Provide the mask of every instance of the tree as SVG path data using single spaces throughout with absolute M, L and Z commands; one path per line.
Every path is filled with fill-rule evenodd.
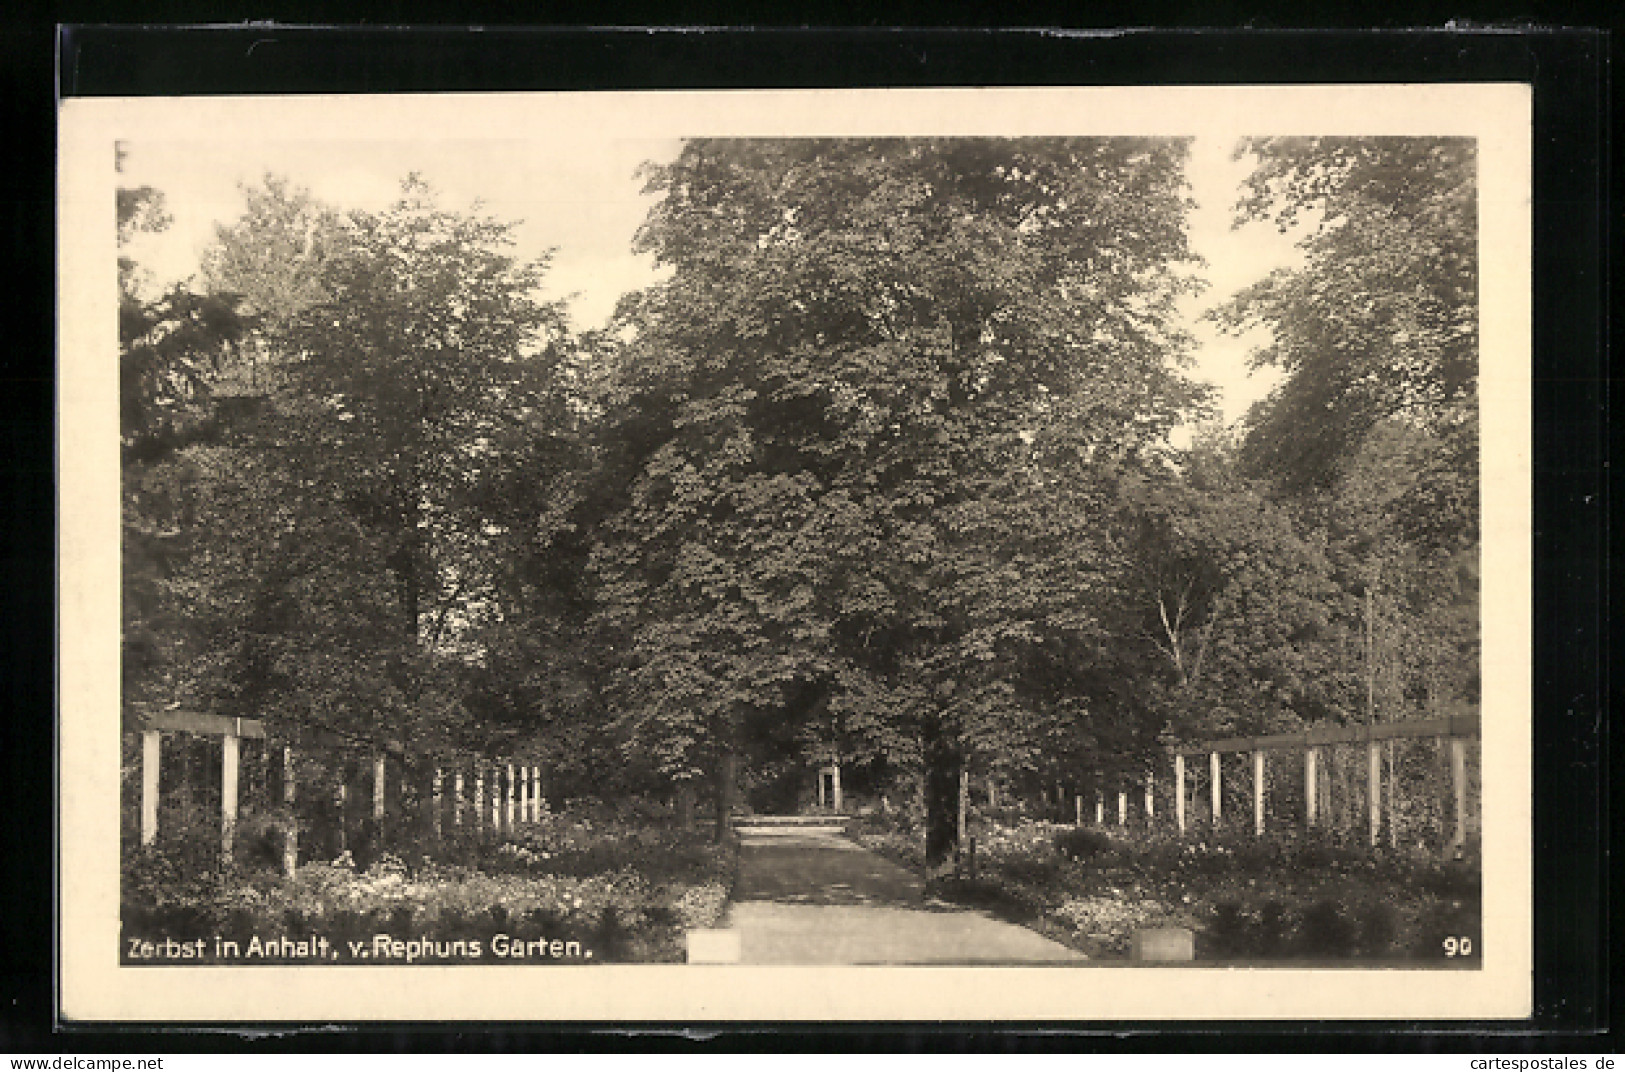
M 1303 227 L 1304 267 L 1275 274 L 1238 295 L 1211 315 L 1230 328 L 1265 325 L 1273 337 L 1252 359 L 1285 370 L 1282 386 L 1250 414 L 1243 455 L 1251 471 L 1273 483 L 1306 527 L 1322 533 L 1341 598 L 1334 614 L 1346 638 L 1373 634 L 1373 640 L 1348 645 L 1343 674 L 1365 677 L 1373 662 L 1382 662 L 1385 697 L 1376 705 L 1392 716 L 1477 698 L 1478 420 L 1476 153 L 1469 138 L 1249 138 L 1236 150 L 1257 158 L 1237 208 L 1237 221 L 1272 221 L 1285 230 Z
M 279 372 L 240 444 L 253 458 L 215 505 L 258 518 L 257 537 L 233 552 L 234 595 L 225 609 L 233 625 L 218 631 L 229 648 L 221 696 L 227 706 L 373 738 L 455 739 L 464 720 L 462 676 L 485 655 L 476 634 L 491 612 L 504 546 L 535 523 L 507 493 L 522 479 L 521 466 L 558 432 L 562 405 L 550 379 L 564 328 L 560 309 L 536 297 L 546 262 L 520 264 L 509 253 L 511 226 L 479 214 L 444 210 L 415 176 L 404 183 L 400 200 L 382 212 L 333 216 L 280 183 L 249 199 L 249 215 L 226 230 L 207 262 L 220 285 L 243 285 L 265 317 L 262 343 Z M 316 278 L 285 277 L 275 266 L 291 235 L 300 236 Z
M 1323 533 L 1273 496 L 1267 483 L 1240 475 L 1230 445 L 1217 438 L 1198 439 L 1179 470 L 1140 474 L 1123 482 L 1124 551 L 1128 568 L 1121 639 L 1150 664 L 1131 675 L 1159 713 L 1165 730 L 1184 740 L 1290 731 L 1315 720 L 1344 721 L 1354 708 L 1349 692 L 1352 682 L 1340 662 L 1348 638 L 1340 614 L 1344 600 Z
M 172 700 L 187 676 L 184 666 L 198 655 L 200 636 L 184 565 L 188 555 L 188 482 L 191 455 L 202 445 L 219 438 L 221 421 L 213 391 L 222 369 L 229 364 L 248 325 L 231 295 L 198 295 L 179 285 L 150 297 L 151 281 L 127 251 L 138 233 L 162 231 L 170 224 L 161 190 L 120 185 L 117 194 L 120 370 L 122 630 L 121 672 L 124 697 L 134 701 Z M 118 168 L 123 169 L 124 151 L 119 149 Z
M 1103 468 L 1151 453 L 1200 396 L 1177 370 L 1184 339 L 1172 326 L 1174 298 L 1194 284 L 1176 268 L 1190 259 L 1183 232 L 1182 141 L 1127 139 L 693 140 L 672 164 L 649 169 L 649 190 L 663 196 L 638 239 L 674 276 L 625 308 L 632 342 L 617 433 L 631 478 L 595 554 L 603 645 L 615 662 L 610 688 L 628 727 L 674 777 L 719 772 L 724 810 L 733 757 L 749 726 L 766 720 L 827 727 L 820 748 L 919 755 L 926 789 L 928 863 L 937 868 L 953 855 L 958 771 L 979 741 L 1002 747 L 1033 697 L 1022 681 L 1034 650 L 1096 632 L 1102 561 Z
M 1306 262 L 1301 269 L 1276 271 L 1212 313 L 1227 328 L 1266 325 L 1274 338 L 1251 358 L 1256 365 L 1275 365 L 1287 374 L 1281 386 L 1251 417 L 1247 448 L 1255 468 L 1297 485 L 1327 486 L 1367 434 L 1382 421 L 1401 420 L 1445 440 L 1461 437 L 1476 421 L 1477 342 L 1476 157 L 1471 139 L 1391 137 L 1343 138 L 1270 137 L 1245 140 L 1237 149 L 1258 159 L 1237 206 L 1237 222 L 1272 221 L 1285 232 L 1301 224 Z
M 245 312 L 273 323 L 285 323 L 312 305 L 329 299 L 326 273 L 343 248 L 345 230 L 339 213 L 284 177 L 266 173 L 259 186 L 240 186 L 246 207 L 241 217 L 229 225 L 216 225 L 214 242 L 203 254 L 201 272 L 209 291 L 239 294 Z

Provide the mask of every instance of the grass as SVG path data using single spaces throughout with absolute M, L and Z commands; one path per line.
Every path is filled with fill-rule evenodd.
M 1195 933 L 1198 960 L 1284 961 L 1320 960 L 1477 966 L 1480 952 L 1480 890 L 1476 861 L 1452 862 L 1308 837 L 1204 839 L 1141 829 L 1123 837 L 1107 830 L 1020 821 L 979 825 L 974 872 L 967 861 L 958 874 L 936 882 L 932 891 L 945 899 L 983 909 L 1032 928 L 1096 959 L 1126 958 L 1135 931 L 1162 926 L 1185 926 Z M 922 866 L 921 837 L 912 830 L 870 828 L 857 834 L 861 843 L 908 865 Z M 1462 948 L 1461 938 L 1471 943 L 1467 956 L 1449 956 L 1446 950 Z

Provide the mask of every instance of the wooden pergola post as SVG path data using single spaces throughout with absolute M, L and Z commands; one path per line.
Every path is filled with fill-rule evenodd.
M 436 840 L 442 839 L 443 831 L 442 823 L 443 775 L 441 767 L 437 765 L 433 770 L 431 786 L 431 809 L 433 834 Z
M 968 793 L 968 767 L 961 760 L 959 771 L 959 778 L 957 808 L 957 826 L 956 830 L 958 851 L 961 855 L 968 853 L 967 815 Z
M 1174 757 L 1175 807 L 1177 829 L 1182 836 L 1187 830 L 1186 805 L 1185 757 L 1183 753 L 1176 753 Z
M 535 797 L 534 808 L 536 821 L 540 822 L 545 790 L 541 765 L 534 765 L 533 768 L 535 791 Z
M 1450 738 L 1451 771 L 1454 808 L 1454 830 L 1449 849 L 1452 855 L 1463 848 L 1466 841 L 1466 797 L 1467 793 L 1466 762 L 1466 741 L 1460 737 Z
M 1255 836 L 1262 837 L 1265 827 L 1265 790 L 1266 764 L 1265 751 L 1257 748 L 1253 753 L 1253 791 Z
M 1104 798 L 1102 790 L 1097 788 L 1095 804 L 1095 826 L 1104 826 Z
M 1220 754 L 1216 751 L 1210 753 L 1210 778 L 1211 822 L 1215 827 L 1219 824 L 1221 817 L 1221 775 Z
M 297 869 L 298 855 L 298 825 L 295 807 L 297 790 L 295 762 L 293 748 L 285 745 L 283 749 L 283 801 L 288 813 L 288 817 L 283 840 L 283 863 L 285 874 L 292 878 Z
M 1369 838 L 1371 846 L 1375 847 L 1378 843 L 1382 820 L 1382 773 L 1381 769 L 1382 753 L 1379 742 L 1373 740 L 1368 743 L 1368 789 L 1369 811 Z
M 473 805 L 474 825 L 479 828 L 484 822 L 484 769 L 483 764 L 475 764 Z
M 1083 807 L 1081 794 L 1075 794 L 1075 826 L 1082 826 L 1083 818 Z
M 142 766 L 140 832 L 141 845 L 148 846 L 155 844 L 158 833 L 159 802 L 161 787 L 161 759 L 162 733 L 154 728 L 142 731 Z
M 380 821 L 385 817 L 386 769 L 386 759 L 383 753 L 377 753 L 373 758 L 372 813 L 374 819 Z
M 462 826 L 465 802 L 465 776 L 463 770 L 459 769 L 454 772 L 453 783 L 453 825 Z
M 1154 799 L 1154 773 L 1148 770 L 1144 787 L 1144 809 L 1146 824 L 1149 828 L 1153 823 L 1155 814 Z
M 338 774 L 338 783 L 336 793 L 336 799 L 338 811 L 338 823 L 339 849 L 341 854 L 348 849 L 347 829 L 346 829 L 348 790 L 345 767 L 341 762 Z
M 233 851 L 238 812 L 239 772 L 240 754 L 239 750 L 240 738 L 235 734 L 229 733 L 222 736 L 221 828 L 222 851 L 228 861 Z
M 502 825 L 502 800 L 500 784 L 501 780 L 501 770 L 499 766 L 493 765 L 490 770 L 490 794 L 489 792 L 491 825 L 495 832 L 500 832 Z
M 1317 822 L 1318 760 L 1318 749 L 1312 745 L 1305 749 L 1305 828 L 1313 828 Z
M 505 794 L 505 818 L 507 830 L 511 833 L 515 827 L 515 765 L 510 761 L 506 767 Z
M 833 810 L 838 814 L 843 812 L 843 796 L 841 780 L 841 768 L 838 760 L 831 763 L 831 779 L 832 801 Z M 968 794 L 968 787 L 965 792 Z
M 1119 826 L 1125 826 L 1127 817 L 1127 795 L 1126 790 L 1120 790 L 1118 794 L 1117 811 L 1118 818 L 1117 821 Z

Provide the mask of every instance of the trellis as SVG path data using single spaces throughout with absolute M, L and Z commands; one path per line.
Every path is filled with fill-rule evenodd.
M 545 803 L 542 765 L 531 756 L 516 755 L 496 760 L 470 756 L 440 757 L 432 772 L 430 806 L 434 838 L 444 837 L 447 817 L 453 827 L 509 834 L 522 825 L 540 822 Z M 139 835 L 142 846 L 153 846 L 159 838 L 159 803 L 162 791 L 162 744 L 165 733 L 183 733 L 219 740 L 221 752 L 220 846 L 228 857 L 234 849 L 240 806 L 241 741 L 269 739 L 262 721 L 175 710 L 161 711 L 132 711 L 128 726 L 141 734 L 140 767 Z M 324 731 L 307 735 L 309 745 L 327 748 L 353 748 L 362 743 L 371 749 L 372 817 L 381 822 L 386 816 L 389 755 L 404 757 L 407 751 L 398 741 L 371 745 Z M 298 794 L 294 744 L 282 744 L 282 801 L 292 808 Z M 291 875 L 299 862 L 297 829 L 289 829 L 283 844 L 284 868 Z M 340 807 L 346 804 L 349 786 L 342 778 L 337 788 Z
M 1319 797 L 1318 765 L 1322 748 L 1338 745 L 1365 744 L 1369 843 L 1376 845 L 1383 827 L 1383 742 L 1405 739 L 1430 738 L 1447 740 L 1450 750 L 1449 812 L 1453 815 L 1453 830 L 1448 847 L 1454 852 L 1467 841 L 1467 742 L 1482 735 L 1478 713 L 1441 718 L 1350 726 L 1321 727 L 1293 734 L 1225 739 L 1170 748 L 1173 761 L 1175 823 L 1181 835 L 1187 832 L 1187 757 L 1207 756 L 1209 769 L 1210 821 L 1217 826 L 1222 814 L 1222 755 L 1240 753 L 1251 756 L 1254 834 L 1261 837 L 1265 832 L 1267 765 L 1269 752 L 1299 751 L 1303 752 L 1304 808 L 1302 819 L 1305 828 L 1315 828 L 1328 811 Z
M 1320 727 L 1294 734 L 1231 738 L 1173 746 L 1166 751 L 1173 765 L 1171 782 L 1160 784 L 1152 768 L 1093 791 L 1093 824 L 1102 827 L 1131 825 L 1131 813 L 1148 828 L 1158 824 L 1157 787 L 1165 784 L 1165 817 L 1182 836 L 1192 829 L 1191 811 L 1201 808 L 1190 792 L 1193 770 L 1206 766 L 1207 825 L 1216 829 L 1226 817 L 1225 788 L 1237 782 L 1226 778 L 1224 756 L 1244 755 L 1252 771 L 1240 781 L 1250 785 L 1252 832 L 1261 838 L 1266 832 L 1271 804 L 1270 791 L 1271 753 L 1301 752 L 1303 777 L 1301 812 L 1294 816 L 1305 830 L 1336 822 L 1334 803 L 1342 804 L 1345 816 L 1362 795 L 1366 812 L 1366 837 L 1375 846 L 1385 828 L 1395 838 L 1395 813 L 1402 810 L 1396 802 L 1385 812 L 1383 800 L 1398 801 L 1396 786 L 1399 780 L 1397 761 L 1390 755 L 1385 776 L 1384 750 L 1399 741 L 1432 739 L 1448 746 L 1448 785 L 1436 802 L 1421 801 L 1430 812 L 1437 803 L 1441 822 L 1450 830 L 1446 850 L 1455 853 L 1467 842 L 1471 827 L 1469 745 L 1482 737 L 1479 716 L 1475 713 L 1438 718 L 1354 726 Z M 1341 764 L 1331 764 L 1336 749 L 1348 746 L 1362 749 L 1363 791 Z M 1074 823 L 1083 826 L 1088 811 L 1083 791 L 1074 796 Z M 1338 794 L 1336 772 L 1345 774 L 1340 802 L 1330 799 Z M 1329 780 L 1322 793 L 1323 759 Z M 1406 801 L 1413 809 L 1419 802 L 1414 794 Z

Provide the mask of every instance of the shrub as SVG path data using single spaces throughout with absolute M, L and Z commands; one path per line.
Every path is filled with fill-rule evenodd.
M 1239 902 L 1224 899 L 1215 906 L 1214 913 L 1205 934 L 1206 953 L 1211 956 L 1224 958 L 1245 955 L 1248 943 L 1248 921 Z
M 1383 957 L 1391 953 L 1399 934 L 1400 924 L 1398 913 L 1393 905 L 1381 900 L 1364 905 L 1360 911 L 1360 951 L 1367 957 Z
M 1265 902 L 1260 909 L 1259 917 L 1251 944 L 1250 955 L 1262 957 L 1274 957 L 1283 954 L 1287 948 L 1290 925 L 1287 906 L 1281 901 L 1272 899 Z
M 1311 905 L 1304 913 L 1297 943 L 1297 951 L 1304 956 L 1319 958 L 1337 958 L 1351 956 L 1357 947 L 1359 935 L 1355 923 L 1349 919 L 1342 904 L 1335 899 L 1323 898 Z
M 1084 861 L 1112 854 L 1117 850 L 1117 843 L 1111 836 L 1101 831 L 1085 828 L 1072 828 L 1059 831 L 1053 838 L 1054 849 L 1062 856 L 1070 860 Z
M 1036 918 L 1042 911 L 1043 905 L 1030 891 L 989 877 L 946 876 L 928 883 L 926 892 L 928 897 L 935 897 L 950 903 L 985 909 L 1006 919 L 1019 922 Z
M 283 810 L 250 813 L 239 820 L 234 845 L 235 864 L 250 870 L 267 871 L 280 871 L 283 866 L 283 853 L 289 834 L 297 830 L 297 821 L 291 813 Z

